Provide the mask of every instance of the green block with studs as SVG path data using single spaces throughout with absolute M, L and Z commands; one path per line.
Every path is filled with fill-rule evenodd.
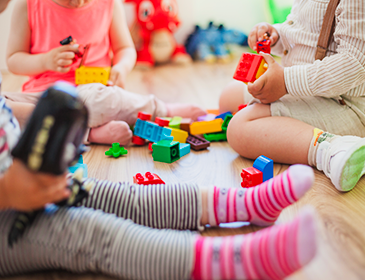
M 228 125 L 231 120 L 233 116 L 232 114 L 228 114 L 228 116 L 227 114 L 222 125 L 222 129 L 223 131 L 227 131 L 227 129 Z
M 171 163 L 180 159 L 180 153 L 179 142 L 175 141 L 166 140 L 162 140 L 152 145 L 153 153 L 152 151 L 153 160 L 156 161 L 160 162 Z
M 226 132 L 221 132 L 217 133 L 205 134 L 203 135 L 206 140 L 211 142 L 218 141 L 227 141 L 227 137 Z

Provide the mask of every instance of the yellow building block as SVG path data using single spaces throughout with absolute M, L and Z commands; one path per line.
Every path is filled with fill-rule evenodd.
M 206 121 L 194 122 L 190 125 L 190 134 L 194 135 L 201 134 L 206 134 L 211 133 L 218 132 L 222 131 L 222 127 L 223 121 L 221 118 L 210 121 Z
M 256 79 L 258 79 L 261 75 L 265 73 L 268 68 L 268 66 L 265 60 L 263 58 L 261 62 L 261 63 L 257 71 L 256 75 Z
M 82 66 L 76 69 L 75 78 L 75 85 L 94 83 L 100 83 L 106 85 L 109 79 L 109 78 L 111 67 L 92 67 Z
M 169 127 L 171 130 L 171 136 L 174 136 L 173 141 L 176 141 L 182 143 L 186 143 L 186 141 L 188 137 L 188 132 L 182 130 Z

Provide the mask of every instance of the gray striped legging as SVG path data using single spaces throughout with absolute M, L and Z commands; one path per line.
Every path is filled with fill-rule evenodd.
M 25 234 L 12 248 L 8 247 L 7 238 L 11 225 L 15 218 L 15 213 L 11 211 L 0 212 L 0 277 L 29 272 L 54 269 L 61 269 L 78 273 L 90 272 L 101 273 L 117 277 L 131 279 L 190 279 L 193 263 L 195 233 L 189 230 L 201 229 L 200 220 L 202 208 L 199 188 L 195 185 L 184 184 L 143 186 L 126 183 L 114 183 L 107 181 L 96 181 L 97 183 L 91 196 L 80 203 L 81 208 L 60 209 L 54 213 L 45 213 L 38 216 L 30 228 L 26 230 Z

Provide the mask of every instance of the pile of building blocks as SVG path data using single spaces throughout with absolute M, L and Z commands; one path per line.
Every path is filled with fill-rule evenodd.
M 83 162 L 83 157 L 81 154 L 80 156 L 77 163 L 74 165 L 68 168 L 68 170 L 69 172 L 74 174 L 79 168 L 82 168 L 83 170 L 83 178 L 87 178 L 88 174 L 88 168 L 86 164 L 84 163 Z
M 161 184 L 165 184 L 165 182 L 156 174 L 150 172 L 146 172 L 145 175 L 140 174 L 142 173 L 137 173 L 133 178 L 133 180 L 135 184 L 146 185 Z
M 115 158 L 118 158 L 124 155 L 128 154 L 128 151 L 118 143 L 112 143 L 112 147 L 107 151 L 105 153 L 106 156 L 111 156 Z
M 246 168 L 242 169 L 241 175 L 242 181 L 241 186 L 244 188 L 248 188 L 253 187 L 262 183 L 272 178 L 273 178 L 273 160 L 269 158 L 262 155 L 257 158 L 254 162 L 253 167 Z
M 160 162 L 171 163 L 190 153 L 190 144 L 186 143 L 189 135 L 188 132 L 181 129 L 183 120 L 181 117 L 175 117 L 171 119 L 163 118 L 156 118 L 155 122 L 151 122 L 152 115 L 143 112 L 139 112 L 134 129 L 134 135 L 132 139 L 132 142 L 137 145 L 144 145 L 146 141 L 150 141 L 149 148 L 152 152 L 152 156 L 154 160 Z M 191 122 L 191 119 L 186 121 Z

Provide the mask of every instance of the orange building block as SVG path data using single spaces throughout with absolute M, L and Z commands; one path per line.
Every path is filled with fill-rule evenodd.
M 202 134 L 206 134 L 211 133 L 218 132 L 222 131 L 222 128 L 223 120 L 219 118 L 211 121 L 207 121 L 193 122 L 190 126 L 190 134 L 195 135 Z

